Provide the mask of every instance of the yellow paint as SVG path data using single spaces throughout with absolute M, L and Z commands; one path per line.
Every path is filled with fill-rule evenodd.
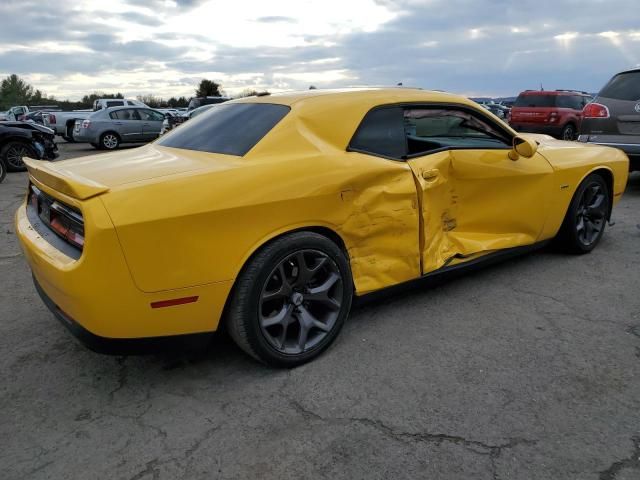
M 556 141 L 544 136 L 526 135 L 541 144 L 532 158 L 509 159 L 509 150 L 451 150 L 400 162 L 346 150 L 350 139 L 365 114 L 376 105 L 410 102 L 462 104 L 499 123 L 497 118 L 464 98 L 437 92 L 405 89 L 364 89 L 344 91 L 318 91 L 244 99 L 236 101 L 290 104 L 291 112 L 244 157 L 181 150 L 154 145 L 53 163 L 27 160 L 31 181 L 48 194 L 80 209 L 85 217 L 86 242 L 82 257 L 76 261 L 55 250 L 30 227 L 23 204 L 16 214 L 16 230 L 32 270 L 45 291 L 63 311 L 97 335 L 121 338 L 145 337 L 216 330 L 233 283 L 243 265 L 257 249 L 275 237 L 299 229 L 326 229 L 339 236 L 348 254 L 358 295 L 410 280 L 447 264 L 461 263 L 499 249 L 530 244 L 556 235 L 575 189 L 589 172 L 601 168 L 613 172 L 617 202 L 626 182 L 628 165 L 625 155 L 617 150 Z M 151 301 L 198 295 L 199 301 L 177 307 L 150 309 Z

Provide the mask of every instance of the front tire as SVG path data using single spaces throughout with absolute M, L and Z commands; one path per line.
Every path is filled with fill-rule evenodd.
M 353 285 L 348 261 L 341 249 L 333 242 L 324 236 L 311 232 L 300 232 L 281 237 L 263 248 L 244 267 L 236 282 L 226 314 L 226 323 L 231 337 L 245 352 L 269 366 L 291 368 L 307 362 L 321 354 L 335 340 L 350 310 L 353 294 Z
M 22 160 L 23 157 L 27 157 L 37 159 L 38 155 L 34 149 L 26 143 L 17 141 L 10 141 L 0 151 L 0 156 L 5 162 L 8 171 L 26 171 L 26 166 Z
M 582 254 L 591 252 L 599 242 L 604 232 L 611 205 L 610 191 L 603 177 L 597 174 L 590 174 L 579 186 L 571 202 L 558 236 L 559 243 L 565 250 L 571 253 Z
M 1 159 L 0 157 L 0 184 L 4 180 L 6 176 L 7 170 L 6 164 L 2 157 Z

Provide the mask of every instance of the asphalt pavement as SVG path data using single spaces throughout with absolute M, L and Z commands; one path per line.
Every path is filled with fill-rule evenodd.
M 11 173 L 0 188 L 0 479 L 310 479 L 432 479 L 621 480 L 640 479 L 640 290 L 640 175 L 631 176 L 625 196 L 614 212 L 615 227 L 608 228 L 598 249 L 585 256 L 570 256 L 546 249 L 428 288 L 410 289 L 356 308 L 335 344 L 316 361 L 291 371 L 269 369 L 246 356 L 223 334 L 217 335 L 208 350 L 136 357 L 111 357 L 92 353 L 82 346 L 53 317 L 38 298 L 14 234 L 13 215 L 26 190 L 26 173 Z M 88 145 L 61 144 L 62 158 L 97 153 Z

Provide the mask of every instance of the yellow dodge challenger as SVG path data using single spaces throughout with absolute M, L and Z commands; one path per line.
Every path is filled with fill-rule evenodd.
M 628 176 L 628 157 L 617 149 L 554 140 L 544 135 L 521 135 L 477 104 L 459 96 L 416 89 L 322 90 L 247 98 L 220 104 L 153 143 L 140 148 L 51 163 L 26 159 L 30 182 L 24 203 L 16 213 L 16 230 L 39 293 L 56 317 L 93 350 L 123 353 L 174 339 L 200 339 L 224 325 L 243 351 L 270 365 L 292 367 L 316 357 L 334 341 L 347 317 L 354 297 L 428 276 L 472 266 L 536 247 L 554 238 L 569 252 L 589 253 L 600 241 L 612 209 L 622 196 Z

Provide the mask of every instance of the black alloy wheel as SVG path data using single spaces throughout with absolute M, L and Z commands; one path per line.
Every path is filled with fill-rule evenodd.
M 596 173 L 586 177 L 576 191 L 570 205 L 558 236 L 559 243 L 567 250 L 573 253 L 587 253 L 593 250 L 600 240 L 604 232 L 611 208 L 611 197 L 609 188 L 602 176 Z
M 24 142 L 12 141 L 4 146 L 0 155 L 5 160 L 8 171 L 26 171 L 26 166 L 23 161 L 23 157 L 27 157 L 37 159 L 37 154 L 34 149 Z
M 266 364 L 279 367 L 294 367 L 313 359 L 325 350 L 336 338 L 349 312 L 353 294 L 353 285 L 348 261 L 342 250 L 328 238 L 313 232 L 296 232 L 277 239 L 264 247 L 246 264 L 236 282 L 230 302 L 225 313 L 226 322 L 230 335 L 243 350 Z
M 291 254 L 281 261 L 272 271 L 262 289 L 259 310 L 259 316 L 261 331 L 273 348 L 282 353 L 296 355 L 312 349 L 322 341 L 332 329 L 338 319 L 344 298 L 343 285 L 339 269 L 334 261 L 321 251 L 304 249 Z

